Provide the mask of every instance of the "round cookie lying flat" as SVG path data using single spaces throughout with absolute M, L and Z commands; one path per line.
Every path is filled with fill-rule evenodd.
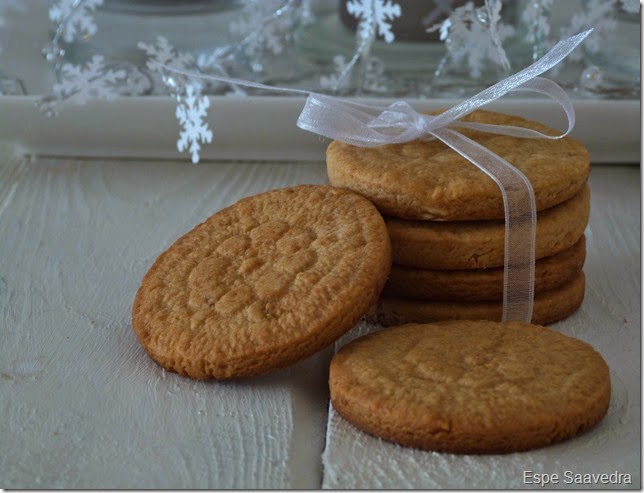
M 225 379 L 255 375 L 281 368 L 310 355 L 332 342 L 353 326 L 377 299 L 390 269 L 390 246 L 384 222 L 375 207 L 366 199 L 349 191 L 326 186 L 305 185 L 268 192 L 244 199 L 214 215 L 178 240 L 158 258 L 145 276 L 135 298 L 133 309 L 133 329 L 150 357 L 166 369 L 192 377 Z
M 454 321 L 434 324 L 398 326 L 365 336 L 346 345 L 334 356 L 330 368 L 330 390 L 333 406 L 345 418 L 363 431 L 403 445 L 435 451 L 474 454 L 525 451 L 568 439 L 592 427 L 602 419 L 609 405 L 611 388 L 609 370 L 603 358 L 588 344 L 544 327 L 517 322 Z
M 482 319 L 494 321 L 501 321 L 502 315 L 502 301 L 481 301 L 477 302 L 463 301 L 436 301 L 403 299 L 383 296 L 368 314 L 368 318 L 384 326 L 400 325 L 406 323 L 427 323 L 448 320 L 459 320 L 464 319 L 475 320 Z M 582 304 L 585 292 L 585 276 L 582 270 L 572 280 L 556 288 L 535 295 L 533 308 L 532 323 L 542 325 L 547 325 L 566 318 L 576 311 Z
M 422 300 L 449 301 L 497 301 L 503 299 L 503 283 L 504 271 L 503 267 L 484 269 L 458 270 L 439 270 L 419 269 L 393 264 L 389 277 L 383 291 L 383 296 Z M 583 267 L 586 253 L 585 236 L 582 236 L 574 246 L 553 256 L 541 258 L 535 262 L 534 289 L 537 294 L 560 286 L 576 277 Z
M 458 269 L 479 269 L 502 266 L 504 258 L 504 242 L 505 230 L 503 221 L 457 221 L 453 222 L 431 221 L 409 221 L 386 216 L 387 228 L 391 239 L 393 263 L 423 269 L 453 270 Z M 578 241 L 587 226 L 590 210 L 590 190 L 587 186 L 582 191 L 564 203 L 538 213 L 537 218 L 535 253 L 537 259 L 553 255 L 570 248 Z
M 467 160 L 438 140 L 425 141 L 416 140 L 411 142 L 370 148 L 362 148 L 335 141 L 327 148 L 327 171 L 331 185 L 349 188 L 370 199 L 383 214 L 414 220 L 470 220 L 503 219 L 504 213 L 501 191 L 493 180 Z M 502 157 L 524 173 L 534 188 L 537 210 L 549 208 L 571 198 L 584 187 L 589 175 L 589 154 L 582 144 L 569 137 L 556 140 L 519 138 L 499 135 L 461 128 L 460 132 Z M 556 135 L 560 132 L 520 117 L 478 110 L 463 118 L 462 121 L 519 126 L 533 129 L 549 135 Z

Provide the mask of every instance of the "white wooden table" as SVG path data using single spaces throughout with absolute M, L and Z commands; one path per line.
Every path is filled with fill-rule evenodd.
M 197 165 L 168 161 L 81 160 L 13 157 L 11 147 L 4 146 L 0 155 L 0 488 L 124 488 L 298 488 L 512 488 L 535 487 L 524 483 L 524 471 L 561 475 L 557 487 L 576 486 L 564 484 L 564 473 L 630 473 L 632 484 L 585 485 L 595 488 L 640 488 L 640 300 L 640 173 L 639 166 L 595 165 L 591 174 L 592 210 L 588 238 L 586 301 L 576 314 L 553 327 L 593 344 L 612 368 L 613 394 L 608 415 L 596 428 L 572 441 L 532 452 L 499 456 L 460 456 L 417 451 L 386 443 L 361 433 L 328 408 L 327 370 L 333 347 L 290 368 L 259 378 L 227 383 L 193 381 L 164 371 L 147 357 L 131 330 L 130 307 L 140 280 L 157 255 L 183 233 L 219 209 L 247 195 L 292 184 L 326 182 L 323 162 L 216 162 Z M 374 328 L 360 323 L 348 337 Z

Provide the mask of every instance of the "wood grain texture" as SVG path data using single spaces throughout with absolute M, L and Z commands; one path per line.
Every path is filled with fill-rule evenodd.
M 592 488 L 641 488 L 640 442 L 641 389 L 640 382 L 640 290 L 640 167 L 595 166 L 591 173 L 591 220 L 587 229 L 586 298 L 580 310 L 569 318 L 551 327 L 590 343 L 600 352 L 611 369 L 612 397 L 607 415 L 597 427 L 570 441 L 527 453 L 484 456 L 464 456 L 427 452 L 401 447 L 364 434 L 346 421 L 330 407 L 325 450 L 323 454 L 323 488 L 340 489 L 362 488 L 371 489 L 427 489 L 442 488 L 459 489 L 478 488 L 507 489 L 535 487 L 523 483 L 523 471 L 530 470 L 539 473 L 560 474 L 562 488 L 565 470 L 580 473 L 629 473 L 634 484 L 610 485 L 595 484 Z M 346 343 L 358 334 L 379 329 L 365 324 L 356 328 L 338 344 Z
M 588 243 L 586 300 L 578 313 L 553 327 L 595 345 L 612 369 L 613 397 L 607 417 L 597 428 L 570 442 L 530 453 L 483 457 L 428 453 L 407 449 L 362 434 L 332 411 L 326 423 L 328 351 L 280 372 L 257 379 L 229 383 L 195 382 L 163 371 L 148 359 L 129 327 L 131 302 L 140 280 L 157 255 L 182 234 L 220 208 L 250 194 L 290 184 L 326 182 L 323 163 L 222 163 L 193 166 L 183 163 L 46 160 L 25 164 L 4 156 L 0 168 L 0 326 L 0 414 L 0 488 L 318 488 L 484 488 L 523 487 L 520 476 L 526 467 L 538 472 L 630 472 L 634 488 L 640 487 L 640 176 L 638 167 L 595 166 L 591 174 L 592 198 L 591 224 L 586 232 Z M 376 327 L 360 323 L 345 340 Z
M 130 327 L 131 304 L 140 280 L 157 255 L 183 233 L 219 209 L 255 192 L 298 183 L 323 183 L 326 179 L 323 163 L 220 163 L 195 166 L 184 163 L 42 160 L 30 163 L 18 182 L 0 181 L 0 197 L 6 197 L 0 220 L 0 414 L 0 487 L 45 489 L 182 488 L 319 488 L 327 399 L 328 350 L 292 367 L 265 377 L 229 383 L 197 382 L 165 372 L 146 356 Z M 2 177 L 10 173 L 3 166 L 19 166 L 1 163 Z

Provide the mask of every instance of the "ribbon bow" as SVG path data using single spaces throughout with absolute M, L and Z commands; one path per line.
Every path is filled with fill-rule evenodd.
M 188 76 L 273 91 L 309 95 L 304 108 L 297 121 L 297 126 L 313 133 L 360 147 L 368 147 L 407 142 L 418 139 L 438 139 L 483 171 L 495 181 L 502 192 L 505 218 L 503 320 L 531 321 L 533 308 L 536 217 L 535 197 L 531 184 L 524 174 L 501 157 L 452 128 L 456 126 L 492 133 L 524 138 L 561 139 L 572 131 L 575 121 L 574 107 L 566 92 L 552 80 L 537 77 L 559 63 L 591 33 L 591 29 L 561 41 L 535 63 L 438 115 L 419 114 L 406 102 L 400 101 L 387 106 L 364 105 L 348 100 L 303 90 L 274 87 L 254 82 L 231 78 L 205 75 L 183 71 L 161 64 L 164 69 Z M 568 119 L 568 129 L 562 135 L 550 136 L 531 129 L 512 126 L 465 122 L 461 122 L 460 118 L 512 91 L 530 91 L 549 96 L 562 107 Z

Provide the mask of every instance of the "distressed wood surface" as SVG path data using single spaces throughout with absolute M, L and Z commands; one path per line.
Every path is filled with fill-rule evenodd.
M 0 409 L 0 487 L 49 489 L 176 488 L 318 488 L 321 482 L 321 463 L 326 417 L 328 351 L 273 375 L 231 383 L 198 382 L 166 372 L 149 360 L 131 331 L 130 306 L 141 279 L 158 254 L 182 234 L 216 211 L 242 197 L 289 184 L 326 182 L 324 164 L 253 163 L 203 164 L 144 162 L 102 162 L 41 159 L 31 163 L 4 158 L 0 171 Z
M 640 367 L 641 286 L 640 237 L 640 167 L 622 167 L 594 166 L 591 176 L 591 219 L 587 230 L 586 297 L 581 309 L 568 319 L 551 326 L 556 329 L 592 344 L 603 355 L 611 370 L 612 396 L 608 414 L 597 427 L 570 441 L 531 452 L 503 455 L 479 456 L 462 456 L 419 451 L 401 447 L 364 434 L 342 418 L 330 406 L 326 445 L 323 457 L 323 487 L 337 489 L 365 488 L 370 489 L 424 489 L 447 488 L 452 489 L 483 488 L 503 489 L 534 488 L 539 486 L 524 483 L 524 470 L 559 475 L 560 483 L 549 487 L 636 488 L 641 488 L 640 434 L 641 398 Z M 602 484 L 586 485 L 566 484 L 566 470 L 574 474 L 619 472 L 631 474 L 632 484 Z M 378 327 L 362 324 L 340 341 L 339 345 Z
M 184 163 L 145 161 L 131 162 L 9 159 L 7 149 L 0 148 L 0 333 L 0 414 L 0 487 L 9 488 L 356 488 L 522 488 L 522 472 L 630 472 L 635 489 L 640 486 L 640 176 L 638 167 L 595 166 L 592 173 L 592 210 L 588 238 L 586 301 L 580 311 L 554 328 L 592 343 L 609 363 L 614 388 L 609 414 L 597 428 L 570 442 L 529 453 L 482 457 L 430 453 L 399 447 L 362 434 L 328 407 L 327 372 L 330 350 L 273 375 L 233 383 L 197 382 L 165 372 L 148 359 L 131 331 L 130 314 L 132 300 L 141 278 L 156 256 L 187 230 L 217 210 L 255 192 L 292 184 L 326 182 L 323 163 L 222 163 L 194 166 Z M 378 327 L 361 323 L 337 344 Z

